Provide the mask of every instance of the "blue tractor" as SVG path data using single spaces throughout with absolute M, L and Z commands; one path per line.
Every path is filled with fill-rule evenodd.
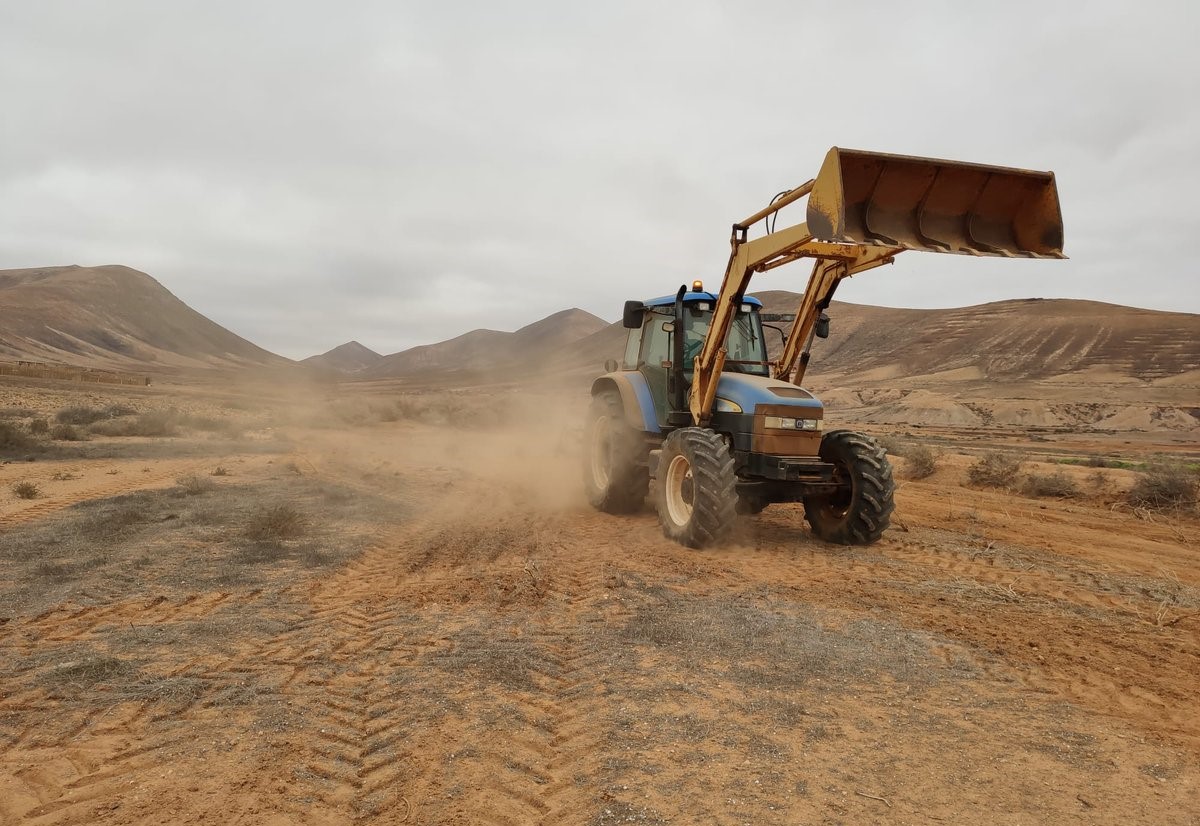
M 625 303 L 623 322 L 629 332 L 623 359 L 594 381 L 585 438 L 583 477 L 589 501 L 598 509 L 613 514 L 639 511 L 653 484 L 655 506 L 665 536 L 697 549 L 721 542 L 739 515 L 757 513 L 772 503 L 803 502 L 806 519 L 817 537 L 838 544 L 863 545 L 877 541 L 887 529 L 894 506 L 893 472 L 884 451 L 871 437 L 848 429 L 826 429 L 823 403 L 802 387 L 814 339 L 828 336 L 827 308 L 841 279 L 889 263 L 903 250 L 1029 258 L 1064 258 L 1061 212 L 1053 173 L 834 148 L 828 153 L 817 178 L 777 196 L 769 206 L 733 226 L 731 254 L 720 290 L 708 293 L 698 281 L 672 295 Z M 746 290 L 752 275 L 803 258 L 815 260 L 798 312 L 770 317 Z M 807 221 L 776 231 L 777 212 L 807 195 Z M 763 325 L 791 322 L 779 358 L 769 358 Z M 752 239 L 749 230 L 762 221 L 767 231 Z

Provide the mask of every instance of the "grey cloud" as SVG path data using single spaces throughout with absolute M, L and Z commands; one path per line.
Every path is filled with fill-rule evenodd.
M 1071 262 L 986 261 L 913 254 L 846 284 L 838 297 L 868 303 L 941 307 L 1032 295 L 1075 297 L 1200 312 L 1195 266 L 1178 250 L 1200 230 L 1192 199 L 1200 184 L 1200 113 L 1196 112 L 1200 66 L 1191 42 L 1200 13 L 1183 1 L 1132 10 L 1126 3 L 973 5 L 932 2 L 902 13 L 895 4 L 646 4 L 162 3 L 117 1 L 10 4 L 0 15 L 0 267 L 62 263 L 124 263 L 147 271 L 205 314 L 270 349 L 301 357 L 354 337 L 384 353 L 484 326 L 510 330 L 563 307 L 578 306 L 611 319 L 627 297 L 662 294 L 686 279 L 718 280 L 726 258 L 729 225 L 812 173 L 833 144 L 1056 170 L 1059 178 Z M 800 289 L 808 272 L 800 264 L 762 277 L 760 287 Z

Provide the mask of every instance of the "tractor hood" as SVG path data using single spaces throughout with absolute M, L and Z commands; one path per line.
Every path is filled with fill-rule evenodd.
M 821 410 L 823 406 L 821 402 L 806 390 L 781 380 L 741 373 L 724 372 L 719 376 L 716 397 L 736 403 L 747 414 L 753 414 L 757 405 L 791 406 L 810 409 Z

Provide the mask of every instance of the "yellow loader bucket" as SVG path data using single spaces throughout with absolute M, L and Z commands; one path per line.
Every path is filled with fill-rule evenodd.
M 922 251 L 994 256 L 1063 258 L 1063 227 L 1054 173 L 834 148 L 827 155 L 808 199 L 807 225 L 813 237 L 822 241 L 891 246 Z

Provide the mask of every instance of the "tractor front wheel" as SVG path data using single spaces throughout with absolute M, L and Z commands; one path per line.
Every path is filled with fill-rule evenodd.
M 626 423 L 620 398 L 602 393 L 594 398 L 589 413 L 585 436 L 583 471 L 584 484 L 589 502 L 599 510 L 612 514 L 633 513 L 641 508 L 648 492 L 649 480 L 646 458 L 647 451 L 642 435 Z
M 688 547 L 701 548 L 716 544 L 728 534 L 735 522 L 738 499 L 736 488 L 735 462 L 725 442 L 719 434 L 706 428 L 686 427 L 672 432 L 664 441 L 658 468 L 656 503 L 660 523 L 665 536 Z
M 868 545 L 878 540 L 889 525 L 894 505 L 894 484 L 891 467 L 884 450 L 871 437 L 853 431 L 835 430 L 824 435 L 818 452 L 822 460 L 835 466 L 834 477 L 839 487 L 830 493 L 809 496 L 804 499 L 805 516 L 815 535 L 828 542 L 846 545 Z

